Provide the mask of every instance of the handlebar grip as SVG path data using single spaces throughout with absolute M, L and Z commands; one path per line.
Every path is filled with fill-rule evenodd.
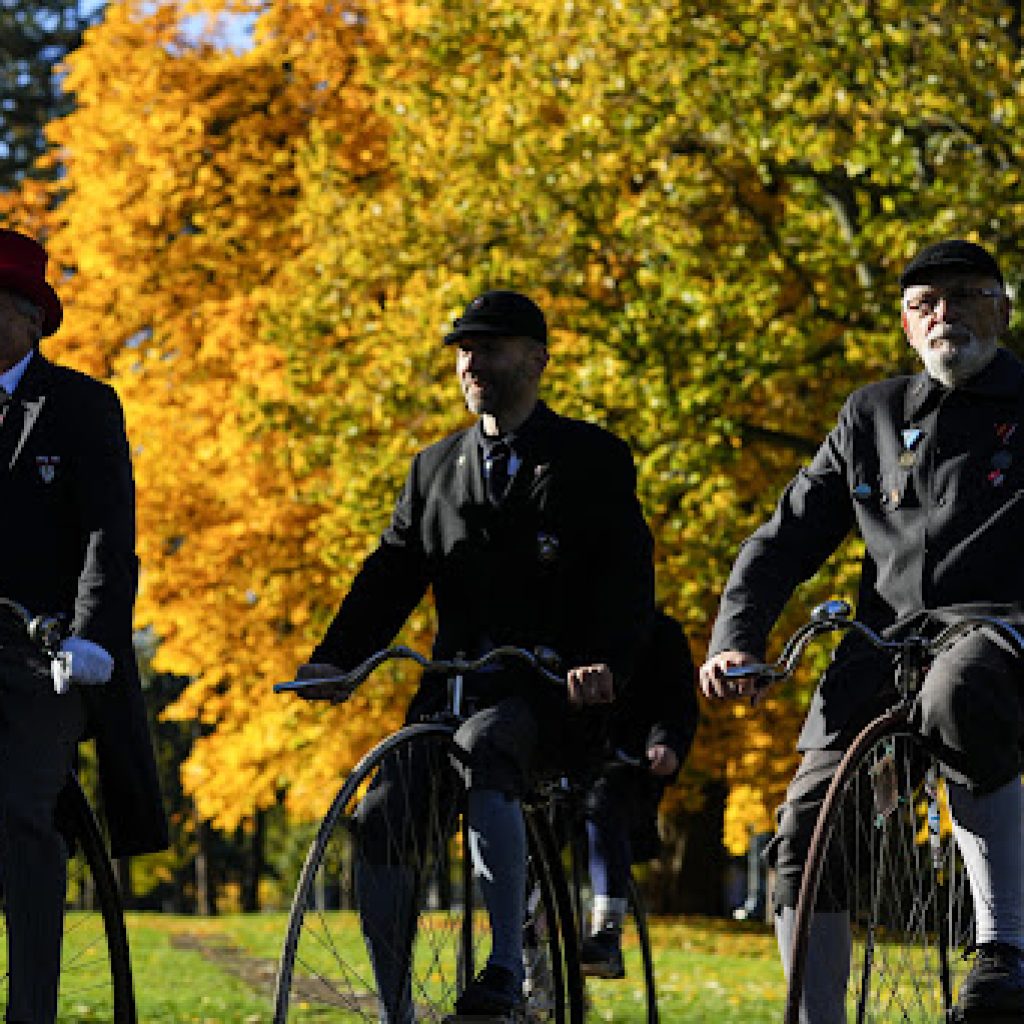
M 350 694 L 354 687 L 349 674 L 339 676 L 318 678 L 296 679 L 273 684 L 273 693 L 296 692 L 319 685 L 335 686 L 340 691 Z
M 723 678 L 732 681 L 736 681 L 754 678 L 770 682 L 776 671 L 773 666 L 761 663 L 731 666 L 723 670 Z

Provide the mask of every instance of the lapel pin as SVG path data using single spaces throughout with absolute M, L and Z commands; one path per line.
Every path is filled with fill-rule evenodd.
M 549 563 L 554 561 L 558 556 L 560 543 L 556 535 L 545 532 L 540 532 L 537 536 L 537 549 L 538 557 L 541 562 Z
M 57 467 L 60 462 L 60 456 L 49 456 L 41 455 L 36 457 L 36 463 L 39 474 L 44 483 L 50 484 L 55 477 Z
M 916 428 L 902 429 L 902 440 L 904 451 L 912 451 L 917 445 L 923 435 L 922 430 Z

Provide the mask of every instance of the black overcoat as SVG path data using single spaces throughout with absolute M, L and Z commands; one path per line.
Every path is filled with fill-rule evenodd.
M 485 495 L 478 425 L 458 432 L 418 453 L 413 462 L 390 523 L 361 568 L 347 596 L 311 660 L 349 667 L 390 642 L 429 588 L 433 591 L 437 620 L 434 656 L 473 655 L 502 642 L 555 650 L 568 666 L 605 662 L 611 666 L 618 689 L 626 687 L 653 617 L 652 543 L 635 492 L 636 473 L 627 444 L 596 425 L 559 416 L 540 402 L 515 443 L 522 461 L 502 506 L 492 508 Z
M 96 740 L 104 807 L 114 856 L 156 851 L 168 845 L 167 827 L 132 642 L 132 613 L 138 578 L 135 538 L 134 485 L 122 409 L 114 389 L 83 374 L 49 362 L 36 351 L 16 389 L 8 422 L 0 433 L 0 483 L 5 541 L 0 567 L 0 594 L 23 604 L 35 614 L 64 614 L 71 624 L 71 632 L 101 645 L 116 659 L 113 677 L 105 687 L 83 687 L 90 732 Z
M 853 528 L 865 542 L 856 615 L 877 630 L 927 629 L 967 614 L 993 614 L 1024 625 L 1024 364 L 1006 349 L 1000 349 L 989 366 L 964 384 L 949 390 L 923 372 L 875 383 L 855 391 L 844 404 L 837 423 L 812 460 L 787 486 L 771 519 L 745 541 L 727 582 L 710 642 L 709 655 L 730 649 L 763 656 L 769 631 L 796 586 L 814 574 Z M 880 688 L 891 682 L 891 669 L 854 634 L 847 634 L 817 689 L 799 740 L 801 750 L 842 746 L 878 707 Z

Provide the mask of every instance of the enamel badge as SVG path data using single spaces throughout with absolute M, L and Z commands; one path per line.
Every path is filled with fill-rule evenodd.
M 50 484 L 54 479 L 60 462 L 60 456 L 45 456 L 41 455 L 36 457 L 36 464 L 40 477 L 44 483 Z

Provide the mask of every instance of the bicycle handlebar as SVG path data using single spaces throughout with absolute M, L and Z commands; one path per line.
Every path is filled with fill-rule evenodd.
M 1011 644 L 1017 657 L 1024 656 L 1024 636 L 1018 629 L 1001 619 L 990 616 L 968 616 L 944 628 L 933 640 L 914 633 L 900 640 L 887 640 L 865 624 L 853 618 L 851 606 L 845 601 L 833 599 L 816 606 L 812 611 L 810 620 L 797 629 L 786 643 L 778 659 L 774 662 L 730 667 L 724 670 L 723 677 L 732 681 L 754 679 L 759 691 L 792 675 L 811 639 L 826 632 L 855 630 L 876 648 L 898 654 L 913 650 L 925 657 L 933 657 L 952 646 L 960 637 L 977 628 L 991 628 Z
M 273 685 L 273 692 L 299 692 L 308 687 L 327 686 L 334 687 L 336 692 L 323 698 L 336 700 L 348 695 L 380 665 L 389 660 L 410 660 L 416 662 L 425 672 L 457 674 L 479 670 L 502 659 L 513 658 L 524 662 L 546 680 L 558 685 L 565 685 L 566 679 L 553 668 L 559 664 L 558 656 L 547 648 L 538 648 L 533 651 L 517 646 L 496 647 L 479 658 L 473 659 L 460 658 L 431 660 L 409 647 L 397 646 L 380 650 L 348 672 L 333 677 L 293 680 Z
M 64 632 L 65 622 L 63 616 L 38 615 L 34 617 L 29 610 L 19 603 L 10 599 L 0 597 L 0 611 L 6 612 L 18 620 L 24 629 L 27 638 L 52 657 L 59 651 Z

